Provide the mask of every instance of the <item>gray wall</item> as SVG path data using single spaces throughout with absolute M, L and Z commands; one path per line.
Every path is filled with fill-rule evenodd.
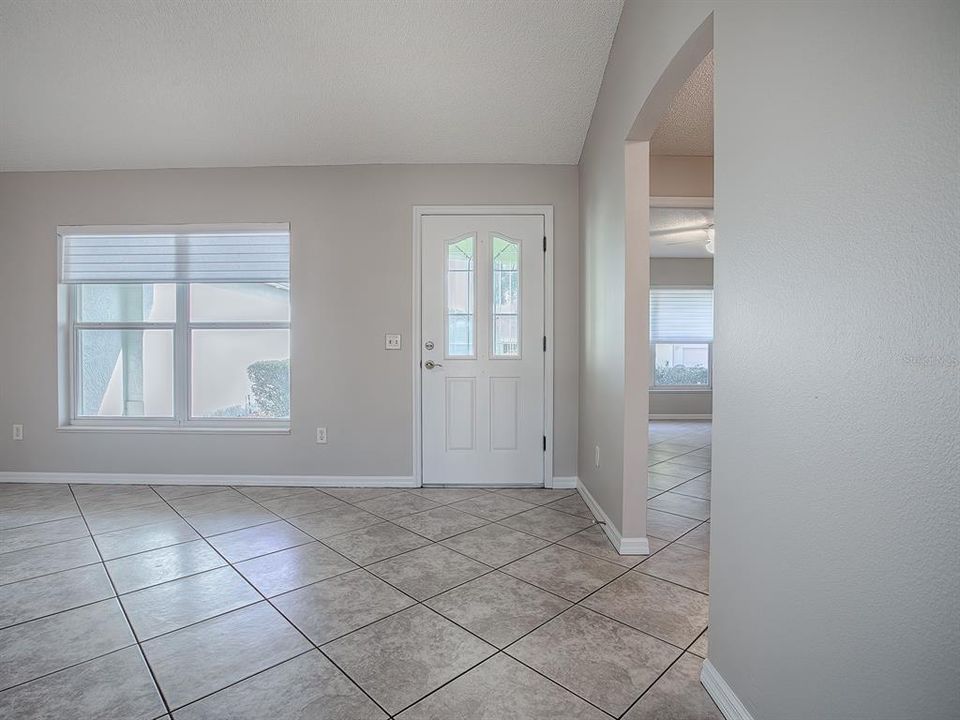
M 960 707 L 956 684 L 960 662 L 957 542 L 960 532 L 960 416 L 957 381 L 960 364 L 960 186 L 960 63 L 960 6 L 955 2 L 647 2 L 627 0 L 580 166 L 585 342 L 611 332 L 609 349 L 582 353 L 581 445 L 621 426 L 622 408 L 603 388 L 603 371 L 615 364 L 623 284 L 614 269 L 623 252 L 624 173 L 623 141 L 654 83 L 676 52 L 715 7 L 716 97 L 717 328 L 714 423 L 710 660 L 756 720 L 811 718 L 890 720 L 957 717 Z M 755 352 L 792 359 L 787 365 L 754 362 Z
M 692 286 L 713 287 L 713 258 L 650 258 L 650 286 Z M 673 391 L 651 390 L 649 400 L 649 412 L 652 417 L 658 415 L 710 415 L 712 411 L 712 391 Z
M 574 166 L 393 166 L 0 174 L 0 369 L 0 471 L 43 471 L 326 475 L 339 476 L 410 476 L 412 472 L 412 206 L 418 204 L 552 204 L 555 208 L 555 476 L 576 475 L 578 346 L 578 178 Z M 292 432 L 291 436 L 85 433 L 57 431 L 56 225 L 217 222 L 290 221 L 292 232 Z M 403 351 L 384 351 L 385 332 L 402 332 Z M 12 422 L 25 424 L 25 440 L 13 442 L 10 430 Z M 314 443 L 314 428 L 326 425 L 330 444 Z

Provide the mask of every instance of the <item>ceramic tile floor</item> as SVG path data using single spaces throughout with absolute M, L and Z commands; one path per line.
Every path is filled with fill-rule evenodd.
M 698 682 L 700 666 L 706 651 L 710 475 L 710 423 L 651 423 L 650 557 L 619 557 L 574 490 L 425 489 L 79 485 L 0 485 L 0 717 L 131 719 L 386 718 L 449 720 L 453 718 L 592 718 L 720 720 L 721 716 Z

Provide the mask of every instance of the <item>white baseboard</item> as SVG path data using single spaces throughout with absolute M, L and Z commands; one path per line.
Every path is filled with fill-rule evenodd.
M 677 414 L 667 413 L 665 414 L 649 414 L 649 420 L 712 420 L 712 414 Z
M 649 542 L 647 537 L 624 538 L 581 481 L 577 478 L 576 487 L 579 493 L 601 526 L 616 550 L 622 555 L 649 555 Z
M 341 476 L 217 474 L 199 474 L 195 475 L 175 474 L 47 472 L 27 472 L 5 471 L 0 473 L 0 483 L 55 483 L 165 485 L 225 485 L 244 486 L 257 485 L 280 486 L 347 487 L 416 487 L 415 479 L 411 476 Z
M 553 482 L 552 489 L 573 489 L 577 488 L 579 480 L 575 475 L 571 477 L 553 477 Z
M 730 687 L 724 680 L 709 659 L 703 662 L 700 680 L 707 692 L 717 705 L 726 720 L 753 720 L 752 716 Z

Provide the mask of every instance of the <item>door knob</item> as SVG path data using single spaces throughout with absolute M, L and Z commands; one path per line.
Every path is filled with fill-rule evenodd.
M 436 367 L 442 367 L 442 363 L 436 363 L 432 360 L 428 360 L 424 363 L 424 367 L 430 371 Z

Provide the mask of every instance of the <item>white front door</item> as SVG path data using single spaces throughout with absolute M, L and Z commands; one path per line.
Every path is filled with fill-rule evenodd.
M 422 317 L 421 356 L 423 484 L 543 485 L 544 452 L 544 219 L 543 215 L 481 216 L 423 216 L 421 228 Z

